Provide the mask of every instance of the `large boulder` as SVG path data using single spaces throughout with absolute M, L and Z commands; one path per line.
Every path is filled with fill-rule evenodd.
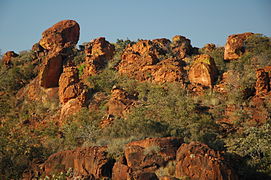
M 86 66 L 84 70 L 84 74 L 88 76 L 90 75 L 94 75 L 98 73 L 103 69 L 104 69 L 108 62 L 108 61 L 112 59 L 114 54 L 115 49 L 114 45 L 111 44 L 107 41 L 106 41 L 104 37 L 101 37 L 93 40 L 85 46 L 85 50 L 86 58 L 85 57 L 86 62 Z
M 72 20 L 64 20 L 57 23 L 42 33 L 42 38 L 39 43 L 33 46 L 34 49 L 39 56 L 39 52 L 45 53 L 47 56 L 43 58 L 42 66 L 39 74 L 40 80 L 40 85 L 45 88 L 58 87 L 59 78 L 63 70 L 63 64 L 68 62 L 69 58 L 72 54 L 71 48 L 75 46 L 79 39 L 79 32 L 80 28 L 77 22 Z M 48 51 L 48 56 L 47 54 Z
M 58 51 L 64 48 L 75 46 L 79 40 L 80 30 L 79 24 L 76 21 L 72 20 L 64 20 L 57 23 L 42 33 L 42 38 L 39 42 L 39 43 L 43 48 L 48 50 L 51 51 Z
M 191 55 L 193 51 L 193 47 L 191 45 L 191 41 L 185 37 L 183 36 L 177 35 L 172 38 L 172 50 L 176 57 L 180 58 L 178 59 L 182 59 L 184 58 L 188 55 Z
M 235 60 L 241 57 L 241 55 L 245 52 L 244 41 L 248 39 L 248 37 L 254 34 L 250 32 L 246 32 L 248 33 L 236 34 L 230 35 L 227 39 L 226 45 L 225 46 L 224 55 L 224 59 L 227 60 Z
M 151 177 L 156 178 L 155 171 L 161 167 L 166 166 L 169 161 L 175 160 L 176 156 L 176 152 L 183 142 L 181 138 L 169 137 L 163 138 L 152 138 L 138 141 L 134 141 L 126 145 L 124 151 L 126 156 L 120 160 L 114 165 L 113 172 L 113 179 L 118 179 L 119 177 L 132 177 L 135 179 L 141 179 L 143 173 L 147 177 Z M 119 179 L 125 179 L 121 178 Z
M 17 54 L 13 51 L 8 51 L 3 55 L 2 59 L 2 63 L 8 66 L 9 64 L 10 66 L 12 62 L 12 58 L 14 58 L 20 55 Z
M 42 169 L 42 173 L 46 175 L 50 175 L 55 174 L 61 172 L 67 172 L 71 168 L 75 174 L 83 175 L 86 177 L 93 177 L 96 179 L 101 179 L 104 177 L 111 177 L 114 160 L 107 157 L 106 147 L 101 147 L 93 146 L 95 147 L 78 148 L 74 150 L 61 151 L 52 155 L 41 165 Z
M 197 142 L 192 142 L 189 144 L 184 144 L 178 149 L 177 153 L 176 162 L 177 160 L 176 169 L 176 173 L 175 173 L 177 178 L 189 177 L 189 179 L 194 180 L 200 179 L 203 180 L 215 179 L 218 180 L 232 180 L 237 179 L 233 171 L 226 163 L 224 159 L 220 153 L 214 150 L 210 149 L 207 145 Z
M 203 55 L 197 55 L 194 60 L 193 64 L 189 71 L 188 77 L 191 83 L 196 85 L 199 84 L 204 86 L 211 87 L 214 83 L 217 77 L 217 68 L 214 61 L 212 57 L 206 54 L 201 54 Z

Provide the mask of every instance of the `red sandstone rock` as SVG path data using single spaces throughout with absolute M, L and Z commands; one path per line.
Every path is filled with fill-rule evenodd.
M 71 47 L 76 45 L 79 39 L 80 29 L 79 25 L 76 21 L 72 20 L 64 20 L 57 23 L 42 33 L 42 38 L 39 42 L 40 45 L 45 49 L 56 52 L 64 48 Z
M 79 80 L 78 69 L 77 71 L 76 67 L 66 67 L 60 77 L 59 82 L 59 94 L 60 102 L 63 104 L 67 102 L 68 102 L 68 100 L 78 97 L 83 91 L 83 86 L 80 82 L 79 84 Z
M 178 148 L 183 142 L 180 138 L 171 137 L 168 137 L 164 138 L 152 138 L 139 141 L 134 141 L 126 145 L 125 150 L 125 156 L 127 161 L 127 165 L 133 169 L 146 169 L 153 170 L 157 169 L 161 166 L 164 166 L 168 161 L 173 160 L 174 160 L 176 155 L 176 151 Z
M 196 142 L 192 142 L 189 144 L 184 144 L 178 149 L 177 153 L 176 176 L 177 178 L 188 177 L 192 180 L 197 179 L 205 180 L 214 179 L 221 180 L 228 179 L 233 180 L 237 178 L 231 169 L 228 167 L 220 153 L 211 149 L 207 145 L 200 143 Z
M 192 46 L 191 45 L 191 41 L 185 37 L 183 36 L 177 35 L 172 38 L 172 50 L 175 55 L 179 58 L 182 59 L 186 57 L 187 55 L 191 55 L 191 54 L 193 50 Z
M 108 108 L 108 114 L 111 115 L 118 117 L 124 117 L 124 115 L 128 112 L 130 108 L 134 103 L 137 98 L 135 95 L 132 95 L 128 94 L 125 90 L 115 87 L 117 88 L 113 88 L 111 92 L 111 96 L 107 104 Z
M 6 65 L 11 65 L 12 61 L 12 58 L 14 58 L 20 55 L 17 54 L 13 51 L 8 51 L 3 55 L 2 59 L 2 63 Z
M 166 52 L 166 46 L 161 46 L 157 43 L 161 40 L 157 40 L 154 42 L 147 40 L 142 40 L 135 44 L 126 48 L 122 56 L 122 60 L 117 68 L 120 74 L 123 74 L 141 81 L 147 81 L 160 83 L 169 82 L 183 82 L 184 72 L 182 66 L 181 61 L 175 58 L 164 59 L 160 60 Z
M 194 84 L 199 84 L 204 86 L 211 87 L 214 83 L 217 77 L 217 68 L 214 61 L 212 57 L 206 54 L 204 54 L 196 56 L 193 64 L 189 71 L 189 73 L 188 77 L 191 83 Z
M 263 94 L 263 93 L 267 93 L 270 89 L 270 76 L 271 74 L 269 70 L 268 72 L 268 67 L 264 68 L 266 69 L 258 69 L 256 72 L 256 88 L 255 86 L 256 91 L 256 95 Z M 271 69 L 270 66 L 269 68 Z
M 205 52 L 212 52 L 216 47 L 216 45 L 215 44 L 210 43 L 208 44 L 207 44 L 201 49 Z
M 113 58 L 114 53 L 115 49 L 114 45 L 111 44 L 107 41 L 106 41 L 104 37 L 100 37 L 91 41 L 91 42 L 87 44 L 85 48 L 86 60 L 86 66 L 84 70 L 84 74 L 88 76 L 90 75 L 94 75 L 100 72 L 107 64 L 109 60 Z
M 230 35 L 228 38 L 225 46 L 224 57 L 225 60 L 234 60 L 240 58 L 241 55 L 245 52 L 244 45 L 244 41 L 254 33 L 248 32 L 247 33 L 237 34 Z
M 53 53 L 48 55 L 43 63 L 40 74 L 39 73 L 40 79 L 40 85 L 45 88 L 59 87 L 58 86 L 58 84 L 60 76 L 63 70 L 63 59 L 60 53 Z
M 74 150 L 69 150 L 56 153 L 52 155 L 46 160 L 42 166 L 42 171 L 47 175 L 51 175 L 55 173 L 63 171 L 65 172 L 69 170 L 69 168 L 72 168 L 73 172 L 74 172 L 81 175 L 90 176 L 94 176 L 96 180 L 97 179 L 100 179 L 104 177 L 111 177 L 112 169 L 114 162 L 107 157 L 106 147 L 88 147 L 86 148 L 78 148 Z

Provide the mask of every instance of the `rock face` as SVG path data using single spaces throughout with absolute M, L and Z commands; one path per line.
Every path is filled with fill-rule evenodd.
M 206 54 L 201 54 L 203 55 L 197 55 L 194 60 L 194 62 L 192 66 L 189 71 L 188 77 L 191 83 L 194 84 L 199 84 L 204 86 L 211 87 L 215 81 L 216 80 L 217 72 L 217 68 L 214 61 L 212 57 Z
M 165 39 L 160 39 L 152 41 L 148 40 L 142 40 L 135 44 L 126 48 L 122 56 L 122 60 L 117 68 L 120 74 L 123 74 L 141 81 L 148 81 L 161 83 L 166 82 L 183 82 L 184 71 L 182 67 L 182 61 L 175 58 L 163 59 L 167 52 L 168 46 L 168 41 L 164 40 Z
M 91 41 L 91 42 L 87 44 L 85 48 L 86 60 L 86 66 L 84 70 L 84 74 L 88 75 L 87 76 L 96 74 L 105 67 L 109 60 L 113 58 L 114 53 L 115 49 L 114 45 L 111 44 L 107 41 L 106 41 L 104 37 L 100 37 Z
M 113 179 L 130 179 L 128 178 L 135 179 L 139 179 L 140 174 L 148 175 L 154 178 L 156 177 L 152 174 L 160 167 L 165 166 L 168 162 L 175 159 L 177 150 L 183 142 L 180 138 L 169 137 L 165 138 L 154 138 L 137 141 L 132 142 L 126 145 L 125 150 L 125 157 L 119 161 L 114 165 L 113 172 Z
M 6 65 L 11 65 L 12 61 L 12 58 L 14 58 L 20 55 L 17 54 L 13 51 L 8 51 L 3 55 L 2 59 L 2 63 Z
M 258 69 L 256 72 L 256 95 L 257 95 L 261 94 L 266 93 L 269 91 L 270 91 L 270 84 L 271 70 L 271 66 L 266 67 L 261 69 Z
M 244 41 L 254 33 L 248 32 L 247 33 L 237 34 L 230 35 L 228 38 L 225 46 L 224 57 L 225 60 L 234 60 L 240 58 L 241 55 L 245 52 L 244 45 Z
M 191 55 L 193 50 L 192 46 L 191 45 L 191 41 L 185 37 L 183 36 L 177 35 L 172 38 L 172 49 L 173 53 L 179 58 L 182 59 L 186 57 L 187 55 Z
M 70 115 L 80 111 L 81 109 L 84 105 L 86 101 L 87 97 L 87 92 L 84 87 L 83 83 L 79 82 L 79 78 L 78 71 L 75 67 L 66 67 L 61 75 L 60 79 L 59 80 L 59 100 L 62 105 L 60 118 L 62 119 Z
M 63 59 L 61 55 L 61 54 L 56 53 L 52 53 L 47 56 L 43 63 L 43 66 L 41 70 L 40 77 L 40 85 L 45 88 L 59 87 L 58 86 L 58 82 L 61 74 L 63 70 Z
M 225 164 L 223 157 L 219 154 L 221 153 L 215 151 L 211 149 L 206 145 L 201 143 L 196 142 L 192 142 L 189 144 L 184 144 L 179 148 L 177 152 L 176 177 L 181 178 L 186 176 L 193 180 L 196 179 L 206 180 L 213 179 L 221 180 L 228 179 L 232 180 L 237 178 L 233 175 L 233 171 Z
M 86 177 L 91 178 L 100 179 L 104 177 L 111 177 L 113 164 L 114 164 L 114 160 L 109 159 L 107 156 L 106 147 L 89 147 L 87 148 L 78 148 L 74 150 L 69 150 L 56 153 L 50 156 L 42 165 L 42 173 L 45 173 L 47 175 L 51 175 L 58 172 L 68 171 L 69 168 L 72 168 L 73 172 L 77 174 L 83 175 Z
M 79 40 L 80 30 L 79 24 L 76 21 L 72 20 L 64 20 L 57 23 L 42 33 L 42 38 L 39 42 L 40 45 L 45 49 L 56 52 L 62 49 L 67 47 L 71 47 L 77 44 L 78 40 Z
M 74 67 L 66 67 L 68 68 L 64 68 L 64 70 L 60 77 L 59 82 L 59 98 L 61 103 L 63 104 L 67 102 L 71 99 L 78 97 L 83 91 L 83 86 L 80 82 L 79 84 L 79 79 L 78 70 Z

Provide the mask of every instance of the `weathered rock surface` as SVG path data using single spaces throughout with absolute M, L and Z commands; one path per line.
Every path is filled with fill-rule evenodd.
M 71 99 L 78 97 L 83 91 L 83 84 L 79 83 L 79 79 L 78 70 L 77 71 L 76 67 L 66 67 L 60 77 L 59 82 L 59 98 L 61 103 L 63 104 L 67 102 Z
M 266 92 L 270 91 L 270 84 L 271 70 L 271 66 L 267 66 L 267 67 L 259 69 L 257 69 L 256 74 L 256 85 L 255 90 L 256 88 L 256 95 L 262 94 L 264 93 L 268 93 Z
M 111 96 L 108 103 L 107 102 L 108 110 L 108 114 L 111 115 L 118 117 L 124 117 L 125 113 L 127 113 L 132 105 L 134 104 L 137 99 L 137 96 L 135 95 L 131 95 L 126 91 L 120 88 L 114 87 L 111 92 Z
M 93 75 L 94 75 L 100 72 L 107 64 L 109 60 L 113 57 L 115 49 L 114 45 L 111 44 L 107 41 L 106 41 L 104 37 L 101 37 L 93 40 L 85 46 L 86 62 L 86 66 L 84 70 L 84 74 L 88 75 L 86 76 Z
M 2 59 L 2 63 L 6 65 L 11 65 L 12 61 L 12 58 L 14 58 L 20 55 L 17 54 L 13 51 L 8 51 L 3 55 Z
M 78 148 L 74 150 L 69 150 L 56 153 L 50 156 L 42 165 L 42 173 L 45 173 L 47 175 L 51 175 L 58 172 L 65 172 L 72 168 L 73 172 L 82 175 L 90 177 L 94 177 L 96 179 L 100 179 L 104 177 L 111 177 L 114 160 L 108 158 L 107 156 L 106 147 L 98 147 L 94 146 L 96 147 Z
M 228 179 L 230 180 L 237 179 L 232 170 L 228 167 L 220 153 L 215 151 L 211 149 L 206 145 L 201 143 L 196 142 L 192 142 L 189 144 L 184 144 L 178 149 L 177 153 L 176 176 L 177 178 L 188 177 L 193 180 L 194 179 L 198 179 L 205 180 L 214 179 L 221 180 Z
M 39 43 L 43 48 L 48 50 L 51 51 L 57 52 L 63 49 L 64 48 L 75 46 L 79 40 L 80 30 L 79 24 L 76 21 L 72 20 L 64 20 L 57 23 L 42 33 L 42 38 L 39 42 Z
M 199 84 L 204 86 L 211 87 L 214 83 L 217 77 L 217 68 L 214 61 L 212 57 L 206 54 L 201 54 L 203 55 L 197 55 L 194 60 L 193 64 L 189 71 L 188 77 L 191 83 L 196 85 Z
M 39 73 L 40 79 L 40 85 L 45 88 L 59 87 L 58 86 L 58 84 L 60 76 L 63 70 L 63 59 L 60 53 L 50 53 L 46 58 L 43 63 L 40 74 Z
M 125 146 L 125 157 L 119 161 L 114 165 L 113 172 L 113 179 L 117 179 L 119 177 L 132 177 L 135 179 L 140 179 L 144 177 L 142 174 L 145 174 L 146 177 L 151 177 L 155 179 L 156 175 L 154 174 L 155 170 L 159 169 L 159 167 L 165 166 L 170 160 L 174 160 L 176 156 L 176 152 L 177 150 L 183 142 L 180 138 L 170 137 L 165 138 L 152 138 L 138 141 L 134 141 L 130 143 Z
M 205 52 L 212 52 L 216 47 L 216 45 L 212 43 L 211 43 L 204 45 L 205 46 L 201 49 Z
M 126 48 L 122 56 L 122 60 L 117 68 L 120 74 L 123 74 L 141 81 L 147 81 L 160 83 L 169 82 L 183 82 L 184 72 L 182 65 L 182 61 L 178 59 L 174 58 L 164 59 L 160 60 L 167 52 L 167 45 L 162 46 L 157 43 L 163 44 L 158 41 L 165 41 L 160 40 L 155 40 L 154 42 L 149 40 L 142 40 L 137 43 L 133 45 Z M 164 42 L 165 45 L 168 42 Z
M 172 50 L 175 55 L 180 59 L 182 59 L 186 57 L 187 55 L 191 55 L 193 51 L 193 47 L 191 45 L 191 41 L 185 37 L 183 36 L 177 35 L 172 38 Z
M 245 52 L 244 41 L 254 33 L 248 32 L 247 33 L 237 34 L 230 35 L 228 38 L 225 46 L 224 57 L 225 60 L 234 60 L 240 58 L 243 53 Z

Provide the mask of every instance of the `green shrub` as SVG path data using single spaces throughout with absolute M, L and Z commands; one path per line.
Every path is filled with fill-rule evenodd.
M 271 145 L 270 147 L 271 141 L 271 128 L 270 123 L 267 123 L 263 125 L 258 127 L 245 127 L 244 131 L 243 132 L 239 134 L 235 134 L 235 136 L 229 137 L 226 141 L 226 146 L 228 150 L 228 152 L 236 154 L 240 156 L 244 159 L 246 165 L 251 168 L 256 170 L 258 172 L 268 174 L 270 177 L 271 173 Z

